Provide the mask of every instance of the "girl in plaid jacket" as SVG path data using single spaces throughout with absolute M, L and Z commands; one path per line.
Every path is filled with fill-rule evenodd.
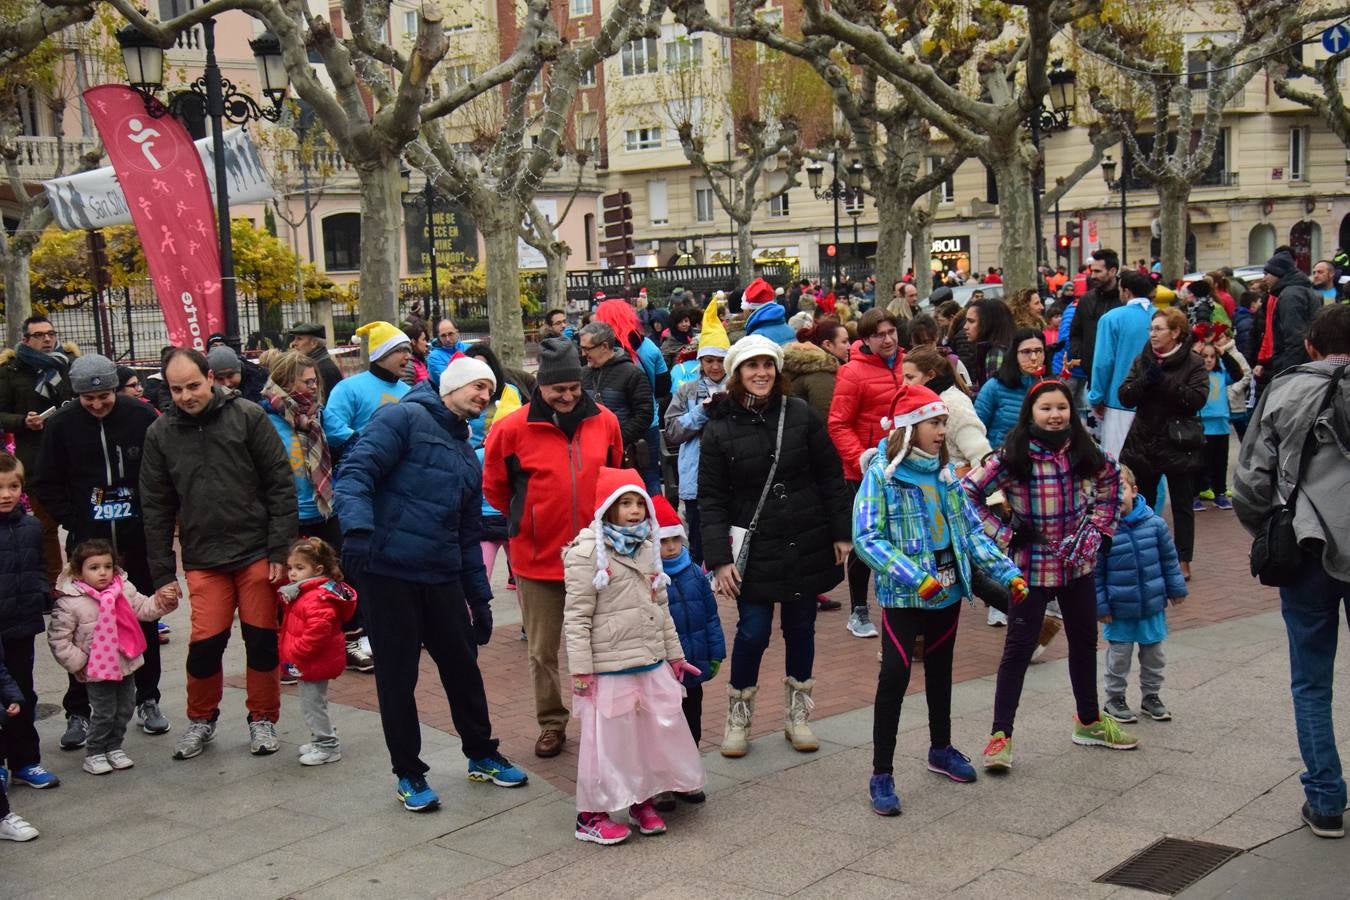
M 1120 479 L 1117 463 L 1095 444 L 1075 411 L 1070 390 L 1062 382 L 1046 380 L 1030 388 L 1017 423 L 1000 449 L 964 479 L 965 490 L 988 532 L 1006 547 L 1031 586 L 1028 598 L 1013 605 L 997 680 L 991 738 L 984 752 L 984 768 L 1001 771 L 1011 770 L 1011 735 L 1026 671 L 1037 643 L 1047 603 L 1058 599 L 1063 615 L 1069 651 L 1069 673 L 1077 710 L 1071 740 L 1080 745 L 1133 750 L 1138 741 L 1110 718 L 1099 715 L 1096 684 L 1096 652 L 1097 630 L 1093 569 L 1099 549 L 1110 541 L 1119 519 Z M 1001 489 L 1012 514 L 1006 523 L 985 505 L 988 494 Z
M 947 458 L 945 442 L 948 411 L 941 397 L 922 385 L 902 385 L 892 400 L 890 415 L 881 422 L 886 432 L 865 471 L 854 505 L 853 544 L 858 557 L 876 573 L 876 592 L 883 615 L 882 663 L 874 708 L 874 763 L 869 788 L 874 811 L 882 815 L 898 815 L 901 803 L 894 789 L 893 758 L 902 701 L 909 684 L 915 638 L 922 633 L 925 641 L 924 662 L 931 745 L 927 768 L 960 783 L 976 780 L 971 761 L 951 744 L 950 706 L 953 650 L 962 597 L 971 597 L 971 567 L 978 568 L 1020 600 L 1027 595 L 1027 587 L 1018 570 L 984 531 Z

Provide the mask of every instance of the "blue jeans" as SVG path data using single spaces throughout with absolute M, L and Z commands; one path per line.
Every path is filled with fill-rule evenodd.
M 1307 771 L 1301 775 L 1306 797 L 1314 812 L 1324 815 L 1340 816 L 1345 808 L 1347 792 L 1336 744 L 1331 708 L 1335 661 L 1342 608 L 1350 599 L 1350 584 L 1334 579 L 1327 574 L 1316 555 L 1305 554 L 1305 574 L 1296 585 L 1280 588 L 1282 612 L 1288 634 L 1294 714 L 1300 752 Z
M 739 618 L 732 651 L 730 683 L 731 687 L 738 690 L 758 684 L 760 663 L 769 643 L 775 607 L 780 610 L 780 623 L 786 650 L 785 668 L 787 675 L 801 682 L 811 678 L 814 658 L 814 628 L 818 605 L 814 596 L 776 604 L 738 601 Z

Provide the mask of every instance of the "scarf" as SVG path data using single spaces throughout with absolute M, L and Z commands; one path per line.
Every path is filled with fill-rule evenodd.
M 1154 350 L 1152 352 L 1155 359 L 1160 363 L 1161 363 L 1171 358 L 1184 347 L 1184 342 L 1180 342 L 1173 349 L 1164 353 L 1159 353 Z
M 1278 297 L 1272 293 L 1267 296 L 1265 312 L 1265 327 L 1257 356 L 1257 363 L 1263 365 L 1268 364 L 1273 360 L 1275 335 L 1274 318 Z
M 934 473 L 940 468 L 940 461 L 938 456 L 923 451 L 916 447 L 911 447 L 903 463 L 906 467 L 920 473 Z
M 102 592 L 77 579 L 74 584 L 80 591 L 98 601 L 99 611 L 89 649 L 85 675 L 87 681 L 121 681 L 123 677 L 120 658 L 133 659 L 145 652 L 146 642 L 137 617 L 123 594 L 123 582 L 119 574 Z
M 742 405 L 748 410 L 754 412 L 763 412 L 768 406 L 774 395 L 772 393 L 762 398 L 755 395 L 747 391 L 742 401 Z
M 1028 431 L 1031 438 L 1048 450 L 1057 451 L 1063 448 L 1069 441 L 1073 431 L 1069 428 L 1054 431 L 1045 429 L 1033 424 L 1029 424 Z
M 372 360 L 369 364 L 369 371 L 378 378 L 389 383 L 395 383 L 400 380 L 400 376 L 392 373 Z
M 606 543 L 619 555 L 630 557 L 634 556 L 643 543 L 650 537 L 651 531 L 650 521 L 644 520 L 634 525 L 628 526 L 617 525 L 606 521 L 602 523 L 603 536 Z
M 314 490 L 316 507 L 324 519 L 331 517 L 333 494 L 331 457 L 321 422 L 321 405 L 314 394 L 308 392 L 289 394 L 269 379 L 262 390 L 263 399 L 269 410 L 283 418 L 296 436 Z
M 682 547 L 680 553 L 675 557 L 668 559 L 662 559 L 662 565 L 664 570 L 667 575 L 673 575 L 682 571 L 686 568 L 693 564 L 689 551 L 687 547 Z
M 33 388 L 35 392 L 49 400 L 55 401 L 56 396 L 55 388 L 60 385 L 66 376 L 69 365 L 69 358 L 64 352 L 56 351 L 46 353 L 34 349 L 25 344 L 20 343 L 16 348 L 16 354 L 20 361 L 38 370 L 39 374 Z

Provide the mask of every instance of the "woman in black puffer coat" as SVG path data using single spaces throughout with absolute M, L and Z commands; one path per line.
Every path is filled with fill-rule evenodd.
M 1209 379 L 1200 356 L 1192 352 L 1192 341 L 1186 314 L 1174 307 L 1154 312 L 1150 327 L 1149 344 L 1137 358 L 1119 389 L 1120 402 L 1137 410 L 1121 453 L 1121 460 L 1135 472 L 1140 497 L 1156 510 L 1159 483 L 1165 475 L 1174 519 L 1175 542 L 1183 574 L 1189 580 L 1194 548 L 1194 515 L 1195 475 L 1203 470 L 1203 428 L 1197 415 L 1209 396 Z
M 730 705 L 722 753 L 729 757 L 745 755 L 762 656 L 769 643 L 775 604 L 779 606 L 786 651 L 785 734 L 796 750 L 810 752 L 819 746 L 808 725 L 812 681 L 816 597 L 842 581 L 842 563 L 851 548 L 850 504 L 840 462 L 821 417 L 801 399 L 785 395 L 780 347 L 765 338 L 753 336 L 739 340 L 726 357 L 729 392 L 711 398 L 700 449 L 699 498 L 705 564 L 715 572 L 715 587 L 720 597 L 736 599 L 739 617 L 731 660 Z M 784 423 L 780 457 L 754 533 L 747 536 L 748 552 L 743 575 L 737 570 L 731 544 L 731 527 L 749 528 L 773 462 L 780 413 Z

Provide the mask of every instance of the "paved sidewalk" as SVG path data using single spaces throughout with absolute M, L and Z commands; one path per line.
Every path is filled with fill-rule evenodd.
M 1099 875 L 1164 834 L 1191 836 L 1250 849 L 1297 830 L 1301 788 L 1288 693 L 1288 663 L 1279 615 L 1269 613 L 1177 632 L 1169 640 L 1165 696 L 1177 720 L 1138 725 L 1144 746 L 1130 753 L 1073 747 L 1068 739 L 1072 705 L 1063 661 L 1032 668 L 1019 717 L 1013 776 L 958 786 L 924 770 L 927 736 L 922 694 L 907 698 L 896 775 L 906 812 L 896 820 L 872 815 L 864 795 L 870 767 L 870 709 L 860 709 L 820 720 L 821 752 L 796 755 L 778 733 L 765 734 L 742 761 L 707 755 L 710 801 L 670 816 L 671 833 L 610 849 L 580 844 L 571 837 L 572 798 L 535 775 L 527 788 L 508 790 L 466 782 L 456 738 L 425 727 L 426 757 L 446 809 L 431 815 L 408 814 L 395 802 L 376 715 L 359 708 L 335 709 L 346 756 L 339 764 L 309 770 L 296 764 L 294 747 L 307 738 L 293 698 L 285 699 L 282 752 L 262 759 L 248 756 L 240 691 L 229 689 L 218 739 L 201 758 L 179 763 L 168 758 L 174 735 L 153 738 L 134 731 L 127 743 L 137 768 L 97 779 L 78 771 L 79 755 L 50 750 L 45 761 L 67 781 L 52 791 L 14 790 L 14 806 L 44 832 L 36 843 L 0 845 L 0 898 L 86 894 L 96 878 L 100 895 L 206 898 L 356 897 L 747 898 L 777 896 L 1069 898 L 1148 895 L 1091 883 Z M 1303 833 L 1291 837 L 1301 856 L 1275 858 L 1278 842 L 1238 862 L 1297 869 L 1306 884 L 1350 884 L 1350 859 L 1341 843 L 1314 841 Z M 983 676 L 956 686 L 954 738 L 969 754 L 979 753 L 988 728 L 994 680 Z M 166 677 L 166 706 L 181 729 L 181 642 L 174 642 Z M 58 698 L 59 675 L 47 659 L 41 670 L 45 699 Z M 54 748 L 62 723 L 55 716 L 40 723 L 45 748 Z M 1350 698 L 1335 701 L 1343 737 L 1350 728 Z M 759 724 L 777 729 L 782 712 L 766 704 Z M 1329 896 L 1287 891 L 1194 896 Z

